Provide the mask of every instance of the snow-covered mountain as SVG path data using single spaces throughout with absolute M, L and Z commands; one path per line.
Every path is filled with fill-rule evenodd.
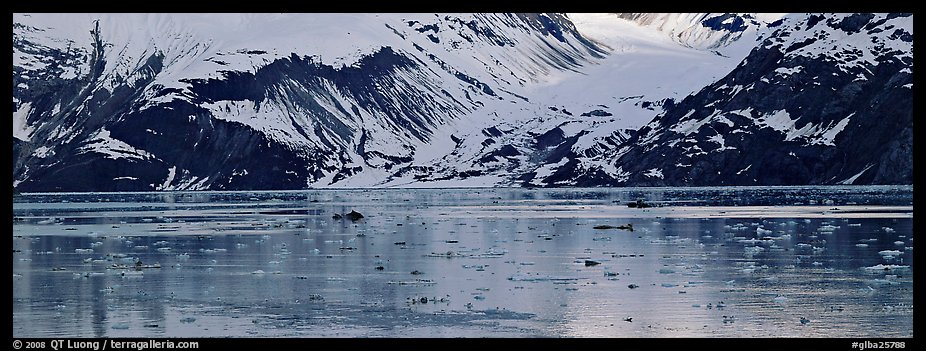
M 408 163 L 423 146 L 444 143 L 448 123 L 496 101 L 521 101 L 523 87 L 545 81 L 554 71 L 575 71 L 607 52 L 578 34 L 568 20 L 561 15 L 503 14 L 445 15 L 427 14 L 106 14 L 17 14 L 14 18 L 14 184 L 26 190 L 122 190 L 292 188 L 333 184 L 362 172 L 374 174 L 388 172 L 396 165 Z
M 673 106 L 638 131 L 625 143 L 596 156 L 572 160 L 544 181 L 549 185 L 740 185 L 819 184 L 912 184 L 912 130 L 913 38 L 911 14 L 815 14 L 811 15 L 790 15 L 771 25 L 773 31 L 729 74 Z
M 890 149 L 896 162 L 865 165 L 882 176 L 859 174 L 854 182 L 907 182 L 903 176 L 893 178 L 882 168 L 913 169 L 906 138 L 886 138 L 913 127 L 908 83 L 912 82 L 912 16 L 823 15 L 818 26 L 806 26 L 817 17 L 739 14 L 13 14 L 13 185 L 23 191 L 223 189 L 300 189 L 308 187 L 401 186 L 539 186 L 745 183 L 717 176 L 685 181 L 685 167 L 668 168 L 669 157 L 655 157 L 652 150 L 672 149 L 691 138 L 727 142 L 717 154 L 759 143 L 748 139 L 738 146 L 729 135 L 747 135 L 732 127 L 712 134 L 675 131 L 711 115 L 752 107 L 757 121 L 741 129 L 771 145 L 785 145 L 814 154 L 852 144 L 856 124 L 833 119 L 852 108 L 852 121 L 878 122 L 879 113 L 898 112 L 894 125 L 879 124 L 885 137 L 872 142 L 901 144 Z M 846 180 L 855 163 L 826 177 L 758 178 L 754 183 L 829 183 Z M 861 111 L 881 87 L 894 109 Z M 833 88 L 845 109 L 817 107 L 823 90 Z M 780 117 L 761 118 L 779 110 L 787 111 L 791 127 L 776 124 Z M 832 158 L 805 159 L 823 165 L 801 171 L 838 167 Z M 819 82 L 820 88 L 800 90 L 795 101 L 783 91 Z M 740 163 L 710 159 L 723 174 Z M 776 165 L 756 165 L 740 173 L 759 174 Z M 857 145 L 873 158 L 889 151 Z M 766 135 L 770 131 L 786 133 L 784 142 Z M 908 77 L 883 78 L 891 68 Z M 754 150 L 750 157 L 773 157 Z

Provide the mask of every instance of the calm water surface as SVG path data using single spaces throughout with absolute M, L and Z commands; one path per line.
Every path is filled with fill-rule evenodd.
M 293 192 L 222 192 L 27 194 L 13 199 L 13 337 L 209 336 L 380 337 L 913 337 L 913 270 L 912 187 L 886 187 L 676 188 L 575 189 L 317 190 Z M 657 206 L 644 209 L 629 208 L 626 203 L 640 198 Z M 358 220 L 331 218 L 354 210 L 365 216 Z M 632 224 L 634 231 L 594 227 Z

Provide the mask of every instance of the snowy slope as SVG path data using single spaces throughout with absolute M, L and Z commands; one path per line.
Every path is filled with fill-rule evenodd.
M 311 187 L 419 186 L 508 186 L 788 184 L 904 182 L 910 169 L 912 64 L 912 17 L 891 15 L 804 14 L 389 14 L 13 14 L 13 185 L 24 191 L 227 189 L 299 189 Z M 860 155 L 850 160 L 838 155 Z
M 411 166 L 385 183 L 377 182 L 347 182 L 346 185 L 431 186 L 456 185 L 509 186 L 525 184 L 544 186 L 543 178 L 576 157 L 592 157 L 615 147 L 669 106 L 727 74 L 743 59 L 766 28 L 764 22 L 753 20 L 732 36 L 726 31 L 727 42 L 711 45 L 712 50 L 695 48 L 674 40 L 669 26 L 647 26 L 625 18 L 624 14 L 575 14 L 567 14 L 580 33 L 609 50 L 609 56 L 582 67 L 578 72 L 567 71 L 553 72 L 545 81 L 527 86 L 522 93 L 526 101 L 489 105 L 463 118 L 459 124 L 477 127 L 459 128 L 452 133 L 458 141 L 453 150 L 444 150 L 441 157 L 417 157 Z M 684 24 L 686 29 L 696 25 L 712 32 L 697 21 L 722 16 L 707 14 L 683 14 L 680 16 L 696 22 Z
M 332 184 L 358 173 L 381 173 L 411 160 L 419 146 L 444 144 L 433 135 L 450 121 L 497 101 L 520 100 L 525 86 L 542 82 L 555 71 L 573 71 L 604 55 L 604 50 L 580 36 L 563 16 L 539 14 L 85 14 L 15 14 L 14 35 L 14 182 L 38 189 L 93 189 L 106 186 L 110 179 L 121 179 L 118 189 L 239 188 L 255 187 L 290 188 Z M 124 144 L 149 158 L 129 157 L 129 162 L 114 162 L 106 145 Z M 96 174 L 76 173 L 74 164 L 100 163 Z M 60 182 L 76 176 L 81 182 Z
M 549 184 L 594 185 L 677 185 L 892 184 L 912 182 L 912 14 L 796 14 L 784 17 L 751 53 L 726 76 L 685 99 L 655 118 L 625 143 L 598 156 L 579 159 L 563 166 L 564 170 L 548 177 Z

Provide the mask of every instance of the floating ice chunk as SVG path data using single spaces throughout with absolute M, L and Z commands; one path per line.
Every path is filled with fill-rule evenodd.
M 91 254 L 95 251 L 92 249 L 78 249 L 80 248 L 74 250 L 74 252 L 78 254 Z
M 119 323 L 115 323 L 110 327 L 113 329 L 122 330 L 129 329 L 129 327 L 128 323 L 122 322 L 117 322 Z
M 387 284 L 406 285 L 434 285 L 437 283 L 432 280 L 428 279 L 417 279 L 413 281 L 388 281 Z
M 902 241 L 895 241 L 894 244 L 898 246 L 903 246 L 905 243 Z
M 863 267 L 864 270 L 871 272 L 887 271 L 902 270 L 907 270 L 911 267 L 907 265 L 889 265 L 879 264 L 874 266 L 868 267 Z
M 789 299 L 788 298 L 784 296 L 778 295 L 773 300 L 773 302 L 781 304 L 781 303 L 785 303 L 789 301 Z
M 837 226 L 829 225 L 824 225 L 820 227 L 819 227 L 817 231 L 820 232 L 832 232 L 841 227 Z
M 659 269 L 658 273 L 663 274 L 671 274 L 675 273 L 675 271 L 671 269 L 667 268 L 662 268 L 660 269 Z
M 169 242 L 165 241 L 158 241 L 154 243 L 153 242 L 153 246 L 165 246 L 169 245 Z
M 896 231 L 893 228 L 889 227 L 882 227 L 882 230 L 887 233 L 892 233 Z
M 266 273 L 262 270 L 256 270 L 252 272 L 250 273 L 252 274 L 257 275 L 261 275 Z
M 662 283 L 661 286 L 664 287 L 669 288 L 676 287 L 679 285 L 675 283 Z
M 191 323 L 196 321 L 196 318 L 192 317 L 183 317 L 185 318 L 181 318 L 180 321 L 182 323 Z
M 891 280 L 885 279 L 874 279 L 870 280 L 866 280 L 865 283 L 867 284 L 876 286 L 881 287 L 887 285 L 896 285 L 900 284 L 899 282 Z
M 90 244 L 92 248 L 93 247 L 97 247 L 103 245 L 103 243 L 101 242 L 94 242 Z
M 902 252 L 898 250 L 884 250 L 877 252 L 882 256 L 898 256 L 902 254 Z
M 757 227 L 756 230 L 757 235 L 763 236 L 765 235 L 769 235 L 773 233 L 773 231 L 761 227 Z
M 38 222 L 35 223 L 41 225 L 46 225 L 55 223 L 57 219 L 53 218 L 49 218 L 47 219 L 38 221 Z
M 177 259 L 180 260 L 188 260 L 190 257 L 191 256 L 187 253 L 184 253 L 177 255 Z
M 580 279 L 573 277 L 560 277 L 544 275 L 534 275 L 518 273 L 509 277 L 508 280 L 513 281 L 526 281 L 530 282 L 543 281 L 574 281 Z
M 868 244 L 864 243 L 859 243 L 854 246 L 861 248 L 865 248 L 869 246 Z
M 156 249 L 156 251 L 165 253 L 170 252 L 173 250 L 169 247 L 160 247 Z
M 751 247 L 746 247 L 745 246 L 744 251 L 746 255 L 752 255 L 760 253 L 766 250 L 762 247 L 758 246 L 753 246 Z

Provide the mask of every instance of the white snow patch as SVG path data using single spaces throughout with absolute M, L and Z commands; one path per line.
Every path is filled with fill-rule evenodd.
M 537 168 L 535 176 L 531 183 L 539 186 L 544 184 L 543 180 L 551 175 L 560 167 L 564 165 L 568 162 L 568 158 L 565 157 L 556 163 L 545 164 L 538 168 Z
M 619 182 L 626 182 L 629 178 L 631 172 L 624 171 L 621 166 L 613 170 L 613 165 L 609 165 L 611 169 L 605 169 L 605 172 L 613 177 Z
M 172 166 L 168 171 L 168 175 L 163 183 L 158 187 L 157 186 L 157 190 L 166 190 L 171 183 L 174 179 L 176 175 L 176 171 L 177 167 L 176 166 Z
M 729 150 L 734 150 L 737 148 L 733 147 L 729 147 L 725 146 L 725 140 L 722 135 L 718 134 L 716 134 L 707 139 L 709 140 L 707 141 L 711 141 L 720 145 L 720 147 L 712 151 L 713 152 L 719 152 L 721 151 L 731 149 Z
M 851 115 L 841 120 L 834 126 L 830 128 L 825 131 L 818 137 L 812 142 L 827 145 L 835 146 L 834 142 L 833 142 L 835 138 L 848 124 L 852 115 L 854 115 L 854 111 Z
M 53 156 L 54 154 L 54 150 L 46 146 L 42 146 L 35 149 L 32 155 L 33 155 L 40 158 L 45 158 L 49 156 Z
M 760 117 L 756 120 L 758 125 L 771 128 L 777 131 L 783 132 L 786 135 L 785 140 L 790 141 L 795 139 L 813 134 L 817 129 L 810 123 L 806 123 L 803 127 L 799 128 L 796 127 L 797 120 L 792 119 L 787 111 L 782 109 Z
M 870 163 L 872 164 L 867 165 L 864 169 L 859 172 L 851 177 L 847 178 L 847 179 L 840 182 L 838 183 L 845 185 L 852 185 L 856 180 L 859 177 L 872 167 L 874 166 L 874 163 Z
M 23 141 L 30 141 L 30 135 L 33 131 L 34 127 L 28 125 L 26 120 L 29 114 L 32 110 L 31 103 L 27 102 L 27 103 L 20 104 L 19 109 L 13 112 L 13 137 Z
M 804 68 L 801 66 L 797 66 L 795 67 L 787 68 L 783 67 L 777 68 L 774 72 L 782 76 L 788 76 L 801 71 Z
M 661 169 L 657 168 L 653 168 L 648 170 L 644 174 L 645 176 L 650 177 L 654 177 L 662 179 L 664 178 L 663 174 Z
M 79 152 L 95 152 L 104 154 L 106 158 L 117 159 L 123 158 L 128 159 L 136 159 L 145 160 L 154 158 L 153 155 L 143 150 L 137 149 L 122 141 L 111 137 L 109 131 L 104 128 L 89 138 L 89 143 L 79 148 Z

